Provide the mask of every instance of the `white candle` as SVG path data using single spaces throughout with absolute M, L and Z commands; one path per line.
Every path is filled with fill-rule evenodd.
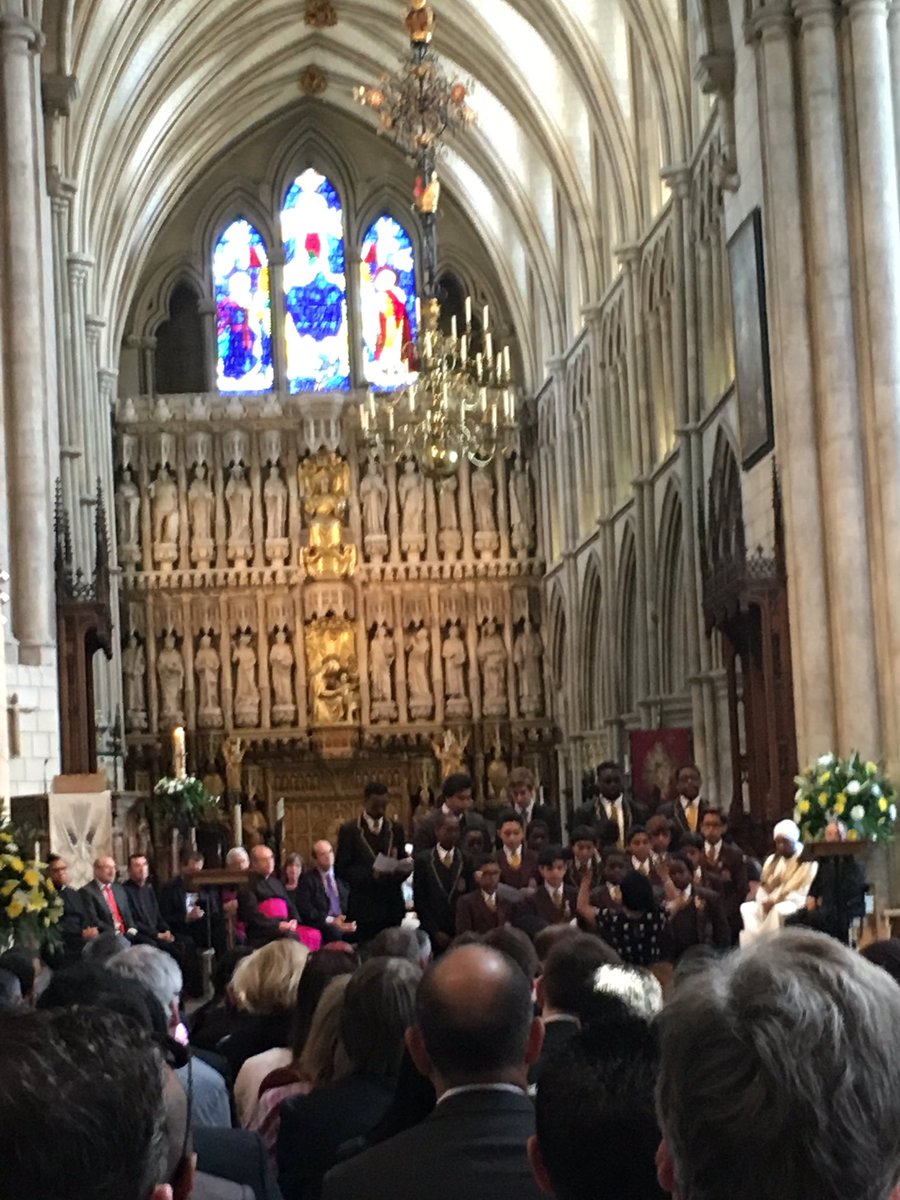
M 460 341 L 460 358 L 463 364 L 466 364 L 468 344 L 466 335 L 464 333 Z
M 233 832 L 234 836 L 234 846 L 240 846 L 243 844 L 242 813 L 241 804 L 235 801 L 233 814 L 234 826 Z
M 489 365 L 492 363 L 493 357 L 492 335 L 488 332 L 485 336 L 485 356 Z
M 415 304 L 415 308 L 416 328 L 421 329 L 421 302 L 419 297 L 416 297 Z
M 465 306 L 465 315 L 467 328 L 471 328 L 472 318 L 472 299 L 470 295 L 466 297 Z
M 489 306 L 485 304 L 483 311 L 483 332 L 487 334 L 489 327 Z
M 457 319 L 454 313 L 451 319 L 451 336 L 454 342 L 456 341 L 458 336 L 457 327 Z
M 34 844 L 34 862 L 36 863 L 40 861 L 40 843 L 37 839 Z
M 176 779 L 183 780 L 186 776 L 186 759 L 185 732 L 183 726 L 177 726 L 173 731 L 173 754 L 174 774 Z

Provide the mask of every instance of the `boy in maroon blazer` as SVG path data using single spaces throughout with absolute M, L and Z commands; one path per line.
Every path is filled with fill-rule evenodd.
M 502 845 L 496 854 L 496 860 L 500 867 L 500 877 L 503 884 L 518 889 L 524 889 L 537 883 L 539 878 L 538 869 L 538 855 L 525 847 L 525 829 L 522 818 L 511 810 L 506 810 L 500 816 L 498 822 L 498 834 Z
M 576 903 L 577 893 L 565 882 L 567 867 L 566 853 L 561 846 L 547 848 L 541 852 L 538 862 L 542 885 L 529 894 L 525 901 L 530 910 L 548 924 L 558 924 L 571 922 L 576 913 Z
M 510 924 L 511 905 L 496 894 L 500 883 L 500 867 L 494 858 L 487 858 L 475 872 L 476 890 L 460 897 L 456 904 L 455 923 L 457 935 L 468 932 L 480 934 Z

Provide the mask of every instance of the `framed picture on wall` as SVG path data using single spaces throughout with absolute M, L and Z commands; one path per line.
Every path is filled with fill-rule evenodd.
M 761 212 L 757 207 L 743 223 L 728 243 L 731 279 L 736 369 L 736 382 L 743 469 L 749 469 L 774 448 L 774 432 Z

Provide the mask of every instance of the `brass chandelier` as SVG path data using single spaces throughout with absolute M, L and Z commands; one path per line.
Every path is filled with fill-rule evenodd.
M 383 77 L 378 84 L 355 89 L 358 101 L 378 114 L 379 132 L 391 138 L 415 167 L 414 207 L 420 217 L 424 247 L 423 300 L 417 300 L 417 340 L 408 357 L 417 364 L 417 375 L 407 386 L 392 392 L 371 391 L 361 407 L 360 420 L 364 436 L 375 450 L 393 460 L 413 455 L 424 472 L 437 478 L 456 474 L 465 458 L 478 468 L 488 465 L 497 454 L 509 454 L 517 445 L 516 397 L 512 383 L 509 348 L 495 349 L 487 305 L 475 323 L 471 297 L 466 299 L 462 330 L 456 317 L 442 323 L 437 284 L 437 219 L 441 186 L 436 166 L 447 135 L 462 131 L 477 119 L 468 104 L 472 83 L 452 79 L 431 47 L 435 18 L 428 0 L 413 0 L 405 22 L 411 45 L 395 73 Z

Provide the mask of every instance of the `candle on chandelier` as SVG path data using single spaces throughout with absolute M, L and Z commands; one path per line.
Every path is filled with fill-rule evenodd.
M 234 805 L 233 816 L 233 845 L 236 847 L 242 846 L 243 842 L 242 815 L 242 811 L 241 804 L 236 801 Z
M 177 726 L 173 731 L 173 752 L 174 774 L 176 779 L 183 780 L 186 776 L 186 756 L 185 731 L 182 726 Z
M 498 425 L 497 414 L 497 407 L 494 403 L 491 408 L 491 426 L 492 432 L 496 433 Z
M 458 336 L 457 325 L 457 319 L 455 313 L 451 319 L 451 336 L 454 341 L 456 341 Z
M 466 297 L 465 304 L 465 317 L 467 329 L 471 328 L 472 320 L 472 299 L 470 295 Z
M 460 359 L 464 365 L 467 360 L 468 343 L 466 334 L 464 333 L 460 340 Z
M 489 306 L 485 304 L 483 311 L 483 332 L 487 334 L 489 327 Z
M 509 347 L 505 346 L 503 350 L 503 362 L 505 378 L 509 380 L 511 372 L 510 367 L 510 354 Z
M 488 331 L 485 335 L 485 355 L 489 365 L 492 363 L 493 357 L 492 334 Z

